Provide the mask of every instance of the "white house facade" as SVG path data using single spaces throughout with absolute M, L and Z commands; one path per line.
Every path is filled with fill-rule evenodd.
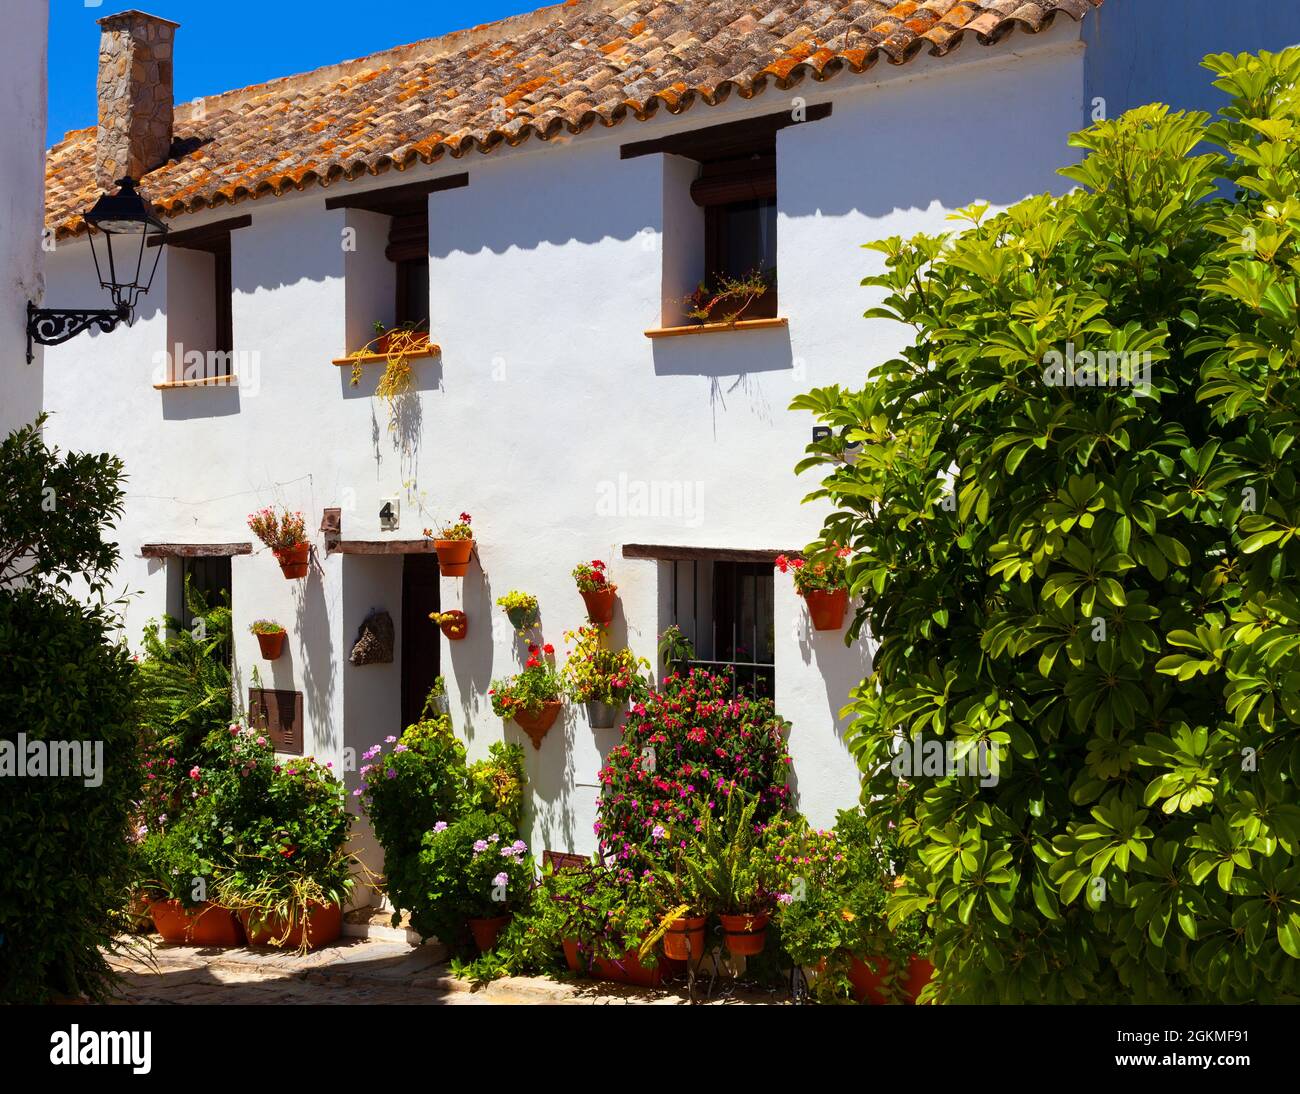
M 4 92 L 0 97 L 0 131 L 4 136 L 6 154 L 0 164 L 0 212 L 4 226 L 0 233 L 0 437 L 33 420 L 39 412 L 42 392 L 42 356 L 40 347 L 34 347 L 32 363 L 26 360 L 27 308 L 29 301 L 40 304 L 43 290 L 42 236 L 44 221 L 43 151 L 45 136 L 47 88 L 46 65 L 48 6 L 46 0 L 17 0 L 8 15 L 8 31 L 0 42 L 0 69 L 4 74 Z
M 178 109 L 170 165 L 143 177 L 142 192 L 168 211 L 172 237 L 132 324 L 46 350 L 43 389 L 52 443 L 120 454 L 128 472 L 126 513 L 118 528 L 126 636 L 136 643 L 147 620 L 179 611 L 182 575 L 229 591 L 234 613 L 233 667 L 241 706 L 276 691 L 303 751 L 335 764 L 355 787 L 354 757 L 410 720 L 432 675 L 445 677 L 454 725 L 475 758 L 503 736 L 526 745 L 533 849 L 591 853 L 601 761 L 619 730 L 590 728 L 583 707 L 570 704 L 538 748 L 491 712 L 490 682 L 518 671 L 527 651 L 494 600 L 514 588 L 539 597 L 540 635 L 564 661 L 564 635 L 586 619 L 569 571 L 580 561 L 604 559 L 620 594 L 611 634 L 656 666 L 658 636 L 672 623 L 694 638 L 700 660 L 736 664 L 789 721 L 797 806 L 822 826 L 859 796 L 840 711 L 870 668 L 870 643 L 811 628 L 805 605 L 771 560 L 816 538 L 824 510 L 800 501 L 816 484 L 791 473 L 811 437 L 812 419 L 786 410 L 793 396 L 817 385 L 860 385 L 869 367 L 895 354 L 906 332 L 861 314 L 876 301 L 859 283 L 879 262 L 860 245 L 881 237 L 950 230 L 950 213 L 979 199 L 998 207 L 1067 185 L 1055 173 L 1090 112 L 1083 27 L 1100 0 L 960 5 L 970 25 L 943 23 L 949 0 L 922 4 L 931 31 L 893 17 L 881 56 L 839 45 L 832 64 L 792 38 L 798 19 L 773 30 L 778 4 L 753 4 L 572 4 Z M 393 126 L 404 108 L 381 98 L 374 113 L 345 118 L 329 104 L 375 74 L 417 65 L 411 102 L 454 101 L 476 81 L 475 58 L 536 51 L 538 35 L 564 35 L 592 68 L 582 90 L 497 88 L 486 108 L 505 138 L 478 135 L 447 154 L 450 127 L 403 133 L 361 169 L 325 170 L 298 117 L 277 151 L 277 182 L 245 183 L 246 152 L 223 146 L 223 126 L 267 124 L 304 88 L 328 136 Z M 693 185 L 709 175 L 707 148 L 729 142 L 775 158 L 774 211 L 758 228 L 778 270 L 773 313 L 718 329 L 688 329 L 681 300 L 706 274 L 707 214 Z M 415 391 L 391 408 L 374 392 L 383 364 L 363 364 L 355 387 L 349 355 L 398 318 L 397 226 L 427 214 L 427 320 L 436 351 L 412 360 Z M 46 268 L 52 298 L 91 299 L 98 290 L 86 241 L 69 218 L 99 193 L 86 166 L 94 130 L 70 134 L 48 160 L 60 241 Z M 686 97 L 668 69 L 693 20 L 712 35 L 714 74 L 745 65 L 758 35 L 764 78 L 732 79 L 739 93 Z M 246 528 L 249 512 L 277 504 L 305 514 L 314 549 L 308 578 L 290 581 Z M 477 550 L 465 577 L 439 576 L 423 529 L 470 512 Z M 643 100 L 648 80 L 680 109 L 594 111 L 579 99 L 612 79 Z M 359 665 L 348 660 L 360 625 L 378 611 L 394 622 L 393 660 Z M 264 661 L 248 624 L 267 617 L 289 630 L 285 655 Z M 514 142 L 524 108 L 584 120 Z M 465 610 L 469 636 L 451 643 L 426 618 L 432 608 Z M 858 9 L 918 9 L 918 4 L 827 4 L 846 20 Z M 210 365 L 223 347 L 233 368 Z

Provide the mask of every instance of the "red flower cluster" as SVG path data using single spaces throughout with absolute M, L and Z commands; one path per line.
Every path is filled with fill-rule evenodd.
M 764 822 L 782 810 L 788 801 L 786 736 L 790 725 L 776 714 L 770 701 L 731 696 L 731 679 L 694 669 L 685 677 L 671 676 L 643 702 L 633 705 L 624 726 L 621 743 L 612 748 L 600 776 L 602 788 L 596 831 L 603 852 L 628 865 L 639 868 L 680 842 L 675 829 L 694 824 L 700 805 L 719 809 L 733 784 L 760 799 L 756 819 Z M 655 829 L 670 833 L 672 840 L 655 840 Z

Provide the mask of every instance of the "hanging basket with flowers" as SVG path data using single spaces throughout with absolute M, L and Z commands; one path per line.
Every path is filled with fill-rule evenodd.
M 565 634 L 566 642 L 576 642 L 560 672 L 565 692 L 572 701 L 585 704 L 591 729 L 611 729 L 630 701 L 639 702 L 645 699 L 649 690 L 647 678 L 651 666 L 646 659 L 638 657 L 628 648 L 613 650 L 602 646 L 603 628 L 594 624 Z
M 542 740 L 556 720 L 561 708 L 561 687 L 559 675 L 547 659 L 554 654 L 554 646 L 528 643 L 529 657 L 522 672 L 504 680 L 493 681 L 489 694 L 494 712 L 503 719 L 512 719 L 529 737 L 536 749 L 540 750 Z
M 511 624 L 521 635 L 537 623 L 539 616 L 539 602 L 536 596 L 519 590 L 512 590 L 497 599 L 496 603 L 504 609 Z
M 277 660 L 282 653 L 287 634 L 284 627 L 274 621 L 266 620 L 257 620 L 250 626 L 250 630 L 255 636 L 259 644 L 261 655 L 265 660 Z
M 462 512 L 457 521 L 442 526 L 435 535 L 431 529 L 424 529 L 423 536 L 433 539 L 441 574 L 450 577 L 463 577 L 467 572 L 475 544 L 474 534 L 471 527 L 472 519 L 469 513 Z
M 608 625 L 612 620 L 617 590 L 617 586 L 608 581 L 606 573 L 606 564 L 599 559 L 589 562 L 579 563 L 571 573 L 584 600 L 590 622 L 594 624 Z
M 451 641 L 463 640 L 467 636 L 468 628 L 468 616 L 463 610 L 452 609 L 447 611 L 430 613 L 429 618 L 439 626 L 443 634 Z
M 269 547 L 279 563 L 285 578 L 290 580 L 306 578 L 309 567 L 310 545 L 307 539 L 305 521 L 302 513 L 268 507 L 248 516 L 248 525 L 252 531 L 265 546 Z
M 839 547 L 829 559 L 808 560 L 780 555 L 775 559 L 775 565 L 783 573 L 791 573 L 797 591 L 806 601 L 815 630 L 838 630 L 842 628 L 848 604 L 848 582 L 845 560 L 851 552 L 848 547 Z

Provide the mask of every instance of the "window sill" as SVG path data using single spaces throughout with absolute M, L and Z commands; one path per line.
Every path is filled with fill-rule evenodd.
M 221 387 L 238 386 L 239 378 L 234 375 L 227 376 L 207 377 L 184 380 L 175 380 L 152 384 L 154 390 L 167 390 L 185 388 L 208 387 Z
M 651 329 L 644 332 L 646 337 L 653 339 L 682 336 L 737 332 L 784 327 L 788 326 L 788 318 L 760 318 L 762 319 L 739 320 L 733 323 L 709 323 Z
M 390 357 L 386 354 L 372 353 L 356 354 L 332 360 L 332 364 L 336 366 L 351 366 L 355 364 L 369 364 L 386 363 Z M 408 351 L 404 354 L 408 359 L 419 358 L 425 358 L 440 355 L 441 350 L 439 345 L 431 343 L 426 347 L 415 350 Z

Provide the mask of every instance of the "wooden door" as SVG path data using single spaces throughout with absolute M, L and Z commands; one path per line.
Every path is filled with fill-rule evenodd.
M 397 732 L 418 720 L 424 706 L 427 695 L 440 671 L 441 634 L 438 625 L 428 618 L 429 613 L 439 611 L 439 570 L 436 556 L 431 554 L 409 554 L 404 556 L 401 640 L 401 700 L 402 722 Z

